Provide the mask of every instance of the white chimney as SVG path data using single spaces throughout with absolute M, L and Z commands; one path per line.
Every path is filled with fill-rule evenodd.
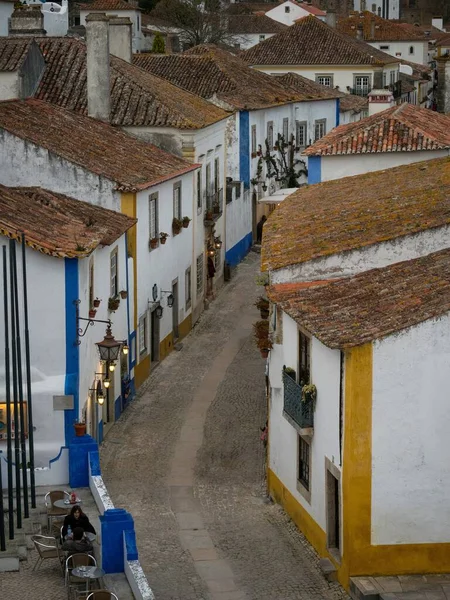
M 432 20 L 431 25 L 432 23 L 432 27 L 436 28 L 442 31 L 444 31 L 443 18 L 441 17 L 433 17 Z
M 326 14 L 325 20 L 326 24 L 333 28 L 336 28 L 336 13 L 333 11 L 327 11 Z
M 92 13 L 87 15 L 86 20 L 87 69 L 87 92 L 88 116 L 105 121 L 109 121 L 110 117 L 110 65 L 109 42 L 109 17 L 104 13 Z
M 132 23 L 130 17 L 125 17 L 111 16 L 109 19 L 109 35 L 110 53 L 130 63 L 132 62 Z
M 378 113 L 387 109 L 395 105 L 394 97 L 392 91 L 384 89 L 373 89 L 368 95 L 368 99 L 369 103 L 368 112 L 369 116 Z
M 358 24 L 357 27 L 356 34 L 356 38 L 359 40 L 363 40 L 364 36 L 363 24 Z

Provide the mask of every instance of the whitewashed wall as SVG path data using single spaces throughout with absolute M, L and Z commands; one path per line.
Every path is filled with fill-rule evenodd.
M 140 11 L 131 9 L 132 10 L 109 10 L 95 11 L 104 13 L 109 16 L 119 16 L 124 18 L 129 17 L 132 23 L 132 48 L 133 52 L 141 52 L 144 45 L 143 36 L 141 27 L 142 23 L 141 18 Z M 86 20 L 86 16 L 92 11 L 86 10 L 80 10 L 80 25 L 85 26 Z
M 288 26 L 293 25 L 296 20 L 304 17 L 311 16 L 311 13 L 294 2 L 287 1 L 278 5 L 265 13 L 269 17 L 275 20 Z M 325 20 L 324 16 L 318 17 L 321 20 Z M 289 7 L 289 12 L 286 12 L 286 7 Z
M 0 0 L 0 36 L 7 36 L 9 31 L 9 19 L 11 16 L 14 9 L 14 2 L 7 2 Z
M 447 156 L 449 155 L 449 150 L 438 150 L 428 151 L 409 152 L 399 152 L 371 153 L 354 155 L 326 156 L 321 156 L 321 168 L 322 182 L 381 170 Z
M 361 0 L 354 0 L 354 11 L 371 10 L 373 4 L 377 5 L 376 6 L 376 14 L 378 14 L 378 8 L 383 9 L 383 0 L 366 0 L 364 6 L 366 7 L 362 9 L 362 4 Z M 389 4 L 389 14 L 384 16 L 381 12 L 381 17 L 388 19 L 399 19 L 399 9 L 399 0 L 392 0 Z
M 288 282 L 307 281 L 347 277 L 375 268 L 381 268 L 396 263 L 421 257 L 450 247 L 450 226 L 438 227 L 411 235 L 398 237 L 388 241 L 345 252 L 311 260 L 304 263 L 277 270 L 271 272 L 271 284 Z
M 372 466 L 372 544 L 448 543 L 450 539 L 450 448 L 448 442 L 448 424 L 450 420 L 450 405 L 447 398 L 450 385 L 450 318 L 448 314 L 436 320 L 431 320 L 393 336 L 374 343 L 373 366 Z
M 4 72 L 0 72 L 0 101 L 19 98 L 19 75 L 18 71 L 12 72 L 2 71 Z
M 239 48 L 241 50 L 246 50 L 254 46 L 263 41 L 272 37 L 275 33 L 266 33 L 262 34 L 256 33 L 247 33 L 245 34 L 239 34 L 238 38 Z
M 294 320 L 283 312 L 283 345 L 275 345 L 270 353 L 269 372 L 271 391 L 270 418 L 269 422 L 270 468 L 294 497 L 321 527 L 326 532 L 326 515 L 325 458 L 329 459 L 340 470 L 339 425 L 340 362 L 340 351 L 330 350 L 315 338 L 311 338 L 311 382 L 317 386 L 317 399 L 314 420 L 314 433 L 311 444 L 311 503 L 297 489 L 297 443 L 298 432 L 283 415 L 283 390 L 281 374 L 283 365 L 298 370 L 298 327 Z
M 243 190 L 243 185 L 240 196 L 226 205 L 226 251 L 230 250 L 247 235 L 252 231 L 252 195 L 251 190 Z
M 371 46 L 397 58 L 424 65 L 428 65 L 428 41 L 423 41 L 411 40 L 409 41 L 386 41 L 368 42 Z

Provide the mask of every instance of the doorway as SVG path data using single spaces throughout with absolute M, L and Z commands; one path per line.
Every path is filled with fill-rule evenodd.
M 150 349 L 150 355 L 151 363 L 155 363 L 159 361 L 160 327 L 160 319 L 157 318 L 156 314 L 156 310 L 151 311 L 151 326 Z
M 327 505 L 327 545 L 330 552 L 340 557 L 341 544 L 340 527 L 340 503 L 339 480 L 328 468 L 326 471 L 326 483 Z
M 179 338 L 179 334 L 178 311 L 178 278 L 172 282 L 172 294 L 174 299 L 172 308 L 173 326 L 173 338 L 174 342 Z

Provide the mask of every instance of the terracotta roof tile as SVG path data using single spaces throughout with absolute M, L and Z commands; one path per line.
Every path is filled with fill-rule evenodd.
M 332 88 L 319 84 L 312 80 L 295 73 L 290 72 L 276 78 L 277 80 L 287 87 L 294 89 L 305 97 L 305 99 L 315 100 L 326 99 L 334 99 L 345 95 L 344 94 Z
M 295 0 L 292 0 L 294 4 L 298 5 L 300 7 L 304 10 L 317 17 L 318 16 L 326 16 L 326 11 L 322 10 L 314 5 L 308 4 L 304 2 L 299 2 Z
M 229 15 L 227 18 L 227 29 L 229 33 L 236 34 L 275 34 L 285 30 L 287 26 L 264 15 L 254 15 Z
M 325 285 L 285 292 L 275 289 L 279 286 L 269 289 L 269 297 L 280 304 L 281 308 L 298 323 L 328 347 L 345 349 L 377 340 L 443 315 L 450 311 L 450 248 L 420 258 L 391 265 L 384 268 L 371 270 L 349 278 L 339 280 Z
M 283 201 L 270 216 L 264 226 L 261 264 L 264 270 L 274 270 L 343 252 L 376 244 L 450 223 L 450 158 L 442 158 L 429 161 L 303 187 Z
M 436 44 L 437 47 L 450 47 L 450 33 L 445 33 Z
M 340 111 L 344 112 L 352 110 L 355 112 L 360 112 L 368 109 L 368 98 L 351 94 L 342 93 L 342 96 L 340 96 Z
M 307 149 L 304 154 L 311 156 L 361 154 L 387 152 L 408 152 L 424 150 L 434 150 L 450 148 L 450 119 L 442 114 L 410 104 L 404 103 L 381 112 L 356 122 L 337 127 Z
M 31 39 L 12 38 L 0 37 L 0 72 L 5 71 L 13 72 L 18 70 L 22 65 L 33 42 Z
M 132 3 L 129 3 L 124 0 L 95 0 L 90 3 L 84 3 L 78 4 L 80 10 L 86 11 L 87 10 L 94 12 L 102 11 L 117 10 L 140 10 L 137 6 Z
M 116 57 L 111 56 L 111 124 L 121 126 L 164 126 L 182 129 L 199 129 L 228 117 L 227 113 L 218 107 L 170 83 Z M 85 115 L 87 114 L 86 47 L 82 41 L 74 38 L 56 38 L 36 38 L 46 61 L 46 69 L 41 80 L 35 97 Z
M 245 2 L 230 3 L 223 11 L 227 14 L 248 14 L 265 13 L 279 5 L 279 2 L 265 2 L 261 3 Z
M 356 38 L 358 29 L 362 30 L 363 39 L 367 41 L 414 41 L 425 40 L 424 34 L 412 25 L 407 26 L 396 23 L 390 20 L 384 19 L 367 10 L 362 12 L 352 13 L 348 17 L 339 19 L 337 23 L 337 30 L 348 35 Z
M 351 65 L 382 65 L 400 62 L 399 60 L 365 43 L 354 39 L 337 31 L 313 16 L 308 16 L 291 26 L 285 31 L 264 41 L 241 53 L 240 58 L 252 65 Z
M 182 54 L 163 55 L 143 54 L 135 54 L 132 61 L 142 68 L 198 95 L 206 99 L 215 97 L 233 107 L 240 108 L 255 109 L 298 101 L 307 100 L 311 98 L 300 91 L 290 88 L 277 78 L 252 69 L 238 57 L 213 45 L 202 45 L 193 48 Z
M 0 102 L 0 128 L 23 139 L 28 140 L 67 160 L 116 183 L 118 188 L 129 191 L 143 189 L 166 180 L 175 178 L 194 169 L 198 166 L 175 156 L 103 122 L 68 111 L 56 106 L 34 99 L 22 101 L 18 100 Z
M 74 257 L 87 256 L 99 245 L 110 245 L 138 221 L 120 213 L 97 206 L 60 194 L 39 188 L 11 188 L 0 185 L 0 234 L 15 239 L 21 239 L 21 235 L 25 232 L 27 245 L 43 253 L 57 257 Z

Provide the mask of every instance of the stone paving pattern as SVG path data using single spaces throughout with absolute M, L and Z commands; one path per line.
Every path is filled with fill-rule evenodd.
M 140 560 L 157 600 L 331 600 L 348 598 L 338 584 L 326 582 L 318 568 L 318 556 L 279 507 L 268 502 L 265 489 L 265 454 L 260 438 L 260 426 L 265 425 L 267 408 L 264 387 L 264 362 L 253 344 L 251 324 L 260 317 L 253 303 L 262 290 L 253 283 L 258 270 L 259 257 L 252 252 L 237 269 L 235 277 L 218 296 L 183 343 L 181 351 L 175 351 L 155 369 L 136 399 L 111 431 L 102 447 L 101 455 L 103 476 L 115 505 L 124 507 L 131 512 L 135 520 Z

